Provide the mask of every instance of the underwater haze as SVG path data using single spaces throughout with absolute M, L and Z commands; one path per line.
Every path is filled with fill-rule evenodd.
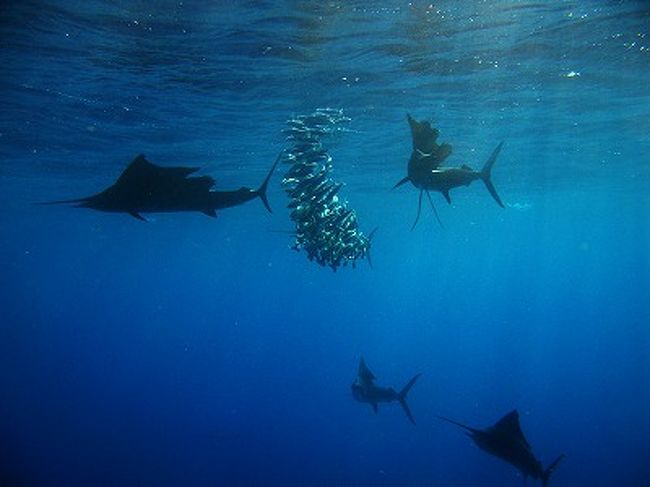
M 441 415 L 475 427 L 487 427 L 515 408 L 532 451 L 545 467 L 565 453 L 549 481 L 550 486 L 650 486 L 650 9 L 646 1 L 233 1 L 3 1 L 0 12 L 0 482 L 4 486 L 269 485 L 523 486 L 524 477 L 517 469 L 479 449 L 460 429 L 437 418 Z M 290 166 L 282 161 L 267 189 L 272 215 L 259 199 L 218 211 L 216 220 L 199 212 L 145 213 L 146 223 L 127 214 L 37 203 L 86 197 L 109 187 L 139 153 L 159 166 L 195 166 L 216 179 L 216 190 L 259 187 L 276 159 L 288 147 L 286 122 L 320 108 L 338 110 L 351 119 L 321 141 L 332 159 L 331 178 L 344 184 L 338 195 L 353 211 L 365 236 L 377 227 L 371 242 L 372 267 L 365 257 L 334 272 L 292 249 L 296 235 L 282 179 Z M 412 146 L 407 114 L 430 123 L 454 149 L 445 165 L 479 170 L 499 143 L 504 143 L 490 176 L 506 208 L 499 207 L 481 181 L 452 190 L 450 205 L 440 192 L 430 192 L 442 226 L 425 197 L 415 230 L 419 191 L 411 183 L 392 189 L 406 174 Z M 354 400 L 351 388 L 362 356 L 380 385 L 401 389 L 416 374 L 422 374 L 407 396 L 415 426 L 396 402 L 372 407 Z

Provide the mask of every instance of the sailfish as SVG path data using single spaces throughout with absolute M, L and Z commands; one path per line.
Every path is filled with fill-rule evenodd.
M 427 121 L 418 122 L 408 113 L 407 118 L 411 132 L 413 146 L 407 169 L 407 176 L 394 185 L 394 189 L 410 181 L 420 191 L 417 214 L 411 230 L 417 225 L 420 216 L 423 193 L 426 194 L 439 224 L 443 226 L 430 195 L 430 191 L 437 191 L 442 193 L 448 203 L 451 203 L 450 190 L 460 186 L 467 186 L 476 180 L 482 180 L 490 193 L 499 206 L 504 206 L 491 180 L 491 171 L 504 142 L 498 145 L 480 171 L 476 171 L 465 164 L 459 167 L 443 167 L 444 162 L 452 152 L 452 146 L 446 143 L 438 144 L 439 131 Z
M 272 212 L 266 194 L 269 181 L 280 159 L 279 155 L 261 185 L 256 189 L 242 187 L 236 190 L 224 191 L 214 190 L 215 180 L 209 176 L 190 176 L 201 168 L 197 167 L 165 167 L 156 165 L 148 161 L 142 153 L 132 160 L 113 185 L 94 195 L 77 199 L 53 201 L 43 204 L 73 204 L 77 207 L 88 208 L 101 211 L 127 213 L 136 218 L 144 221 L 143 213 L 172 212 L 181 212 L 198 211 L 215 218 L 217 210 L 242 204 L 259 197 L 268 211 Z
M 375 384 L 376 378 L 367 366 L 364 359 L 361 357 L 358 369 L 358 373 L 357 377 L 351 386 L 352 394 L 355 400 L 363 403 L 367 403 L 371 405 L 375 413 L 378 413 L 378 403 L 399 402 L 406 415 L 411 423 L 415 424 L 415 420 L 407 403 L 407 395 L 421 374 L 415 374 L 409 381 L 399 392 L 391 387 L 385 387 Z
M 501 459 L 517 468 L 522 474 L 525 480 L 529 477 L 541 480 L 544 487 L 546 487 L 551 475 L 564 456 L 563 454 L 556 458 L 548 467 L 544 468 L 539 460 L 535 457 L 529 444 L 524 435 L 519 422 L 519 415 L 517 410 L 513 410 L 504 416 L 493 425 L 483 429 L 474 428 L 445 417 L 439 416 L 439 418 L 462 428 L 478 447 L 488 453 Z

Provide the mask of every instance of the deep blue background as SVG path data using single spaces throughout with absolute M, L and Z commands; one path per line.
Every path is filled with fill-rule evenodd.
M 0 483 L 10 485 L 522 485 L 516 470 L 480 452 L 459 430 L 436 419 L 438 413 L 478 426 L 489 425 L 512 408 L 519 408 L 524 432 L 544 465 L 565 452 L 551 485 L 643 485 L 649 482 L 650 411 L 650 196 L 650 92 L 646 79 L 650 64 L 650 13 L 641 2 L 500 2 L 498 6 L 455 2 L 373 2 L 215 2 L 91 2 L 5 2 L 0 9 L 0 229 Z M 257 186 L 285 143 L 280 132 L 288 118 L 321 106 L 343 108 L 352 119 L 349 130 L 324 141 L 334 158 L 334 177 L 348 183 L 342 193 L 357 210 L 362 229 L 379 228 L 373 247 L 373 270 L 366 263 L 334 273 L 290 250 L 289 220 L 277 172 L 270 187 L 271 216 L 258 201 L 221 212 L 216 221 L 199 214 L 151 215 L 146 224 L 129 217 L 70 208 L 34 206 L 33 202 L 89 195 L 111 183 L 135 154 L 143 152 L 154 163 L 200 165 L 224 187 Z M 446 229 L 439 229 L 427 206 L 417 230 L 410 232 L 418 197 L 414 187 L 389 190 L 404 174 L 411 145 L 405 113 L 433 121 L 454 150 L 448 164 L 480 167 L 498 141 L 506 140 L 492 177 L 508 208 L 497 207 L 481 183 L 453 191 L 450 207 L 439 194 L 434 197 Z M 352 399 L 349 388 L 362 354 L 381 383 L 399 388 L 417 371 L 423 374 L 408 399 L 418 424 L 412 427 L 396 404 L 381 406 L 378 415 Z

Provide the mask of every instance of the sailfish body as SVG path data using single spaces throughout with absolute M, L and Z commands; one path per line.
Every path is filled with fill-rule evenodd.
M 442 226 L 429 192 L 434 191 L 440 192 L 444 196 L 448 203 L 451 203 L 450 190 L 457 187 L 470 185 L 474 180 L 482 180 L 490 193 L 499 206 L 504 206 L 491 180 L 491 171 L 503 144 L 499 144 L 481 170 L 477 171 L 466 165 L 458 167 L 447 167 L 442 165 L 452 152 L 452 146 L 446 143 L 438 144 L 437 140 L 439 132 L 426 121 L 419 122 L 407 114 L 413 144 L 412 151 L 407 167 L 407 176 L 394 185 L 394 189 L 410 181 L 420 191 L 417 215 L 412 230 L 416 225 L 420 216 L 422 197 L 425 192 L 439 221 Z
M 517 410 L 513 410 L 489 427 L 482 429 L 471 427 L 445 417 L 439 416 L 439 418 L 462 428 L 478 447 L 490 454 L 516 467 L 525 478 L 529 477 L 541 480 L 544 487 L 547 485 L 551 475 L 565 455 L 558 456 L 548 467 L 544 468 L 541 463 L 535 456 L 530 445 L 524 435 L 519 422 L 519 415 Z
M 374 375 L 367 366 L 364 359 L 361 358 L 358 369 L 357 377 L 351 386 L 352 394 L 355 400 L 359 402 L 366 403 L 371 405 L 376 414 L 378 411 L 378 404 L 382 403 L 399 402 L 406 415 L 411 423 L 416 423 L 406 400 L 410 390 L 420 376 L 420 374 L 415 374 L 410 380 L 399 392 L 391 387 L 383 387 L 374 383 L 376 379 Z

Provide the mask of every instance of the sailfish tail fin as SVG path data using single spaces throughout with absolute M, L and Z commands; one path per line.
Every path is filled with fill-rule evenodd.
M 546 487 L 548 483 L 550 477 L 554 470 L 560 462 L 564 457 L 566 455 L 562 454 L 551 463 L 544 471 L 542 478 L 542 482 L 544 487 Z
M 399 393 L 398 399 L 405 413 L 410 421 L 415 425 L 415 421 L 406 400 L 408 393 L 415 383 L 421 374 L 416 374 L 404 387 Z
M 491 171 L 494 164 L 495 163 L 504 142 L 501 142 L 494 150 L 490 157 L 484 165 L 480 173 L 481 178 L 486 186 L 486 187 L 499 206 L 504 207 L 504 206 L 491 180 Z
M 272 210 L 268 201 L 266 193 L 269 181 L 275 170 L 283 154 L 282 151 L 276 159 L 273 165 L 262 184 L 261 183 L 260 187 L 254 192 L 259 196 L 267 210 L 272 214 Z

